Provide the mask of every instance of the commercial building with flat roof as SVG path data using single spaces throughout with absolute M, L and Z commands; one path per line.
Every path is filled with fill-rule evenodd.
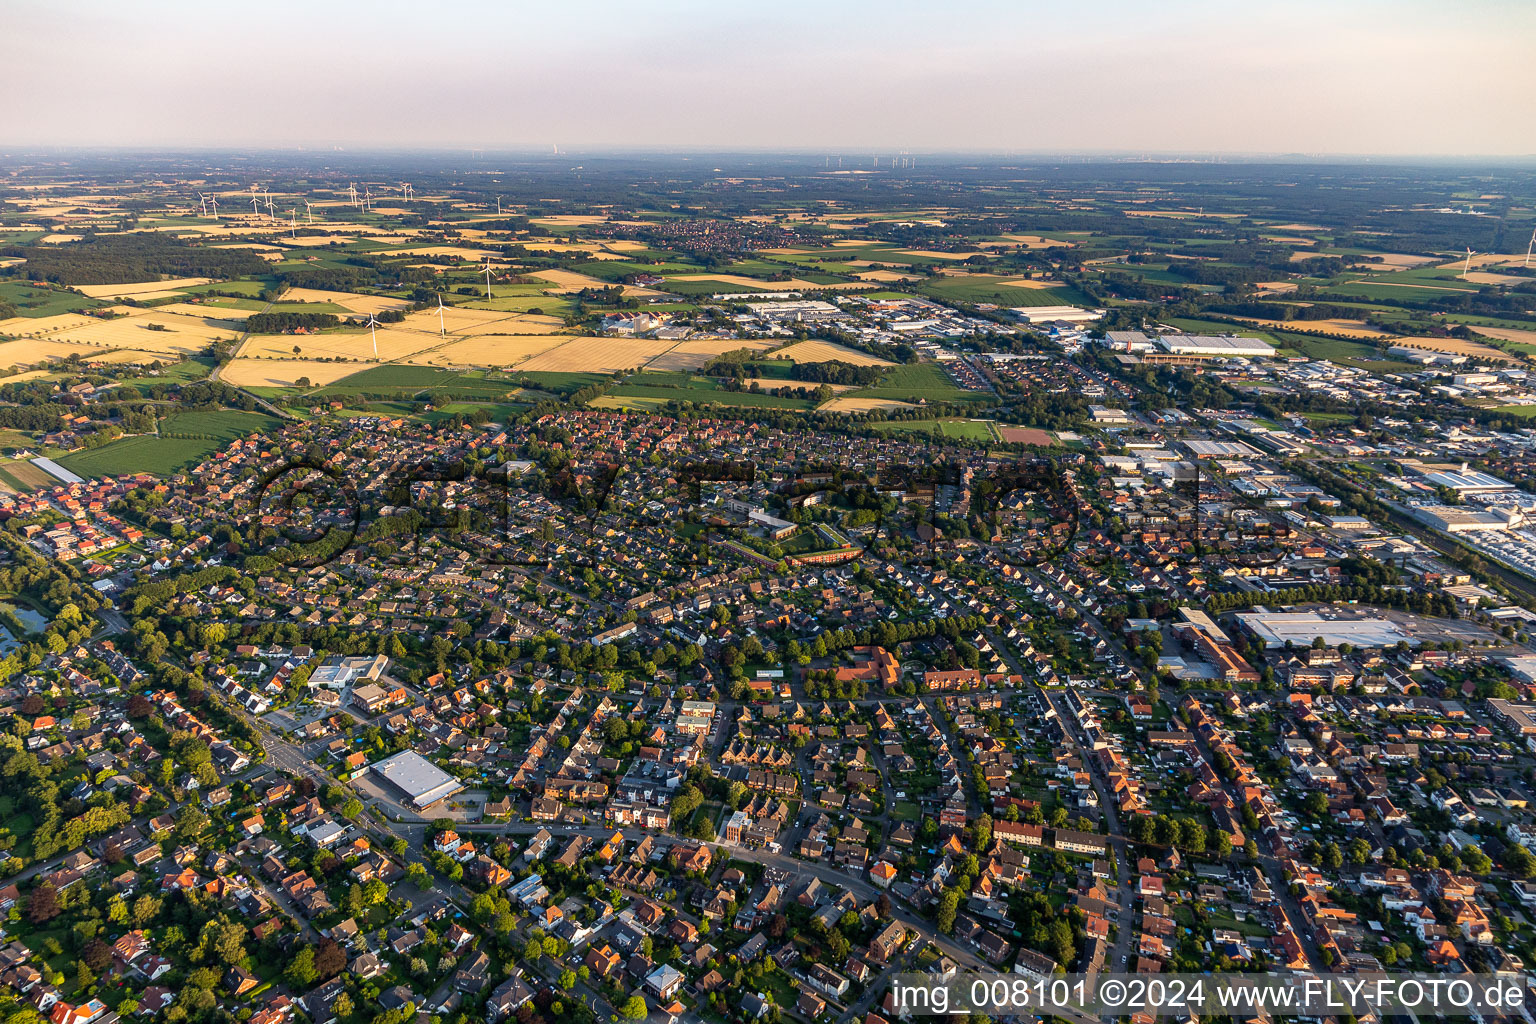
M 406 750 L 371 765 L 371 771 L 403 793 L 417 809 L 424 809 L 464 790 L 465 786 L 456 778 L 436 766 L 414 751 Z
M 1240 625 L 1269 648 L 1283 647 L 1288 640 L 1295 647 L 1309 647 L 1318 636 L 1330 647 L 1347 643 L 1356 648 L 1377 649 L 1394 646 L 1401 641 L 1415 647 L 1421 643 L 1390 620 L 1379 618 L 1325 618 L 1315 613 L 1281 613 L 1259 611 L 1235 615 Z

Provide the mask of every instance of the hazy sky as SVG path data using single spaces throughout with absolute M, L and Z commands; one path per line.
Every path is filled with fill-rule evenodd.
M 1 50 L 12 95 L 0 112 L 0 145 L 323 147 L 709 147 L 718 149 L 1100 151 L 1499 155 L 1536 154 L 1536 3 L 1519 0 L 1079 0 L 1073 3 L 965 0 L 865 0 L 418 2 L 96 2 L 0 0 Z

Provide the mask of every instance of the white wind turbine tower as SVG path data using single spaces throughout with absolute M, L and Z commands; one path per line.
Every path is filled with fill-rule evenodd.
M 371 187 L 365 185 L 365 192 L 363 198 L 363 208 L 364 212 L 371 212 Z
M 370 313 L 369 325 L 372 339 L 373 351 L 375 358 L 378 358 L 378 352 L 376 336 L 376 322 L 374 314 Z
M 444 307 L 441 294 L 438 295 L 439 303 L 440 327 L 440 335 L 445 335 L 446 333 L 444 315 Z
M 498 216 L 502 215 L 501 196 L 497 196 L 496 199 Z
M 268 213 L 269 219 L 275 220 L 274 205 L 270 197 L 270 193 L 264 191 L 265 203 Z
M 307 219 L 307 223 L 311 225 L 313 224 L 312 205 L 309 200 L 305 200 Z
M 356 207 L 357 203 L 357 193 L 355 187 L 355 183 L 349 182 L 349 186 L 348 191 L 350 204 Z
M 202 216 L 206 217 L 208 212 L 207 209 L 207 198 L 203 193 L 199 192 L 199 196 Z
M 1536 247 L 1536 228 L 1533 228 L 1531 239 L 1528 243 L 1528 248 L 1524 264 L 1524 266 L 1529 267 L 1532 255 L 1533 247 Z
M 492 297 L 491 292 L 491 267 L 488 256 L 484 268 L 484 272 L 486 279 L 486 298 L 489 299 Z
M 1466 260 L 1461 278 L 1466 279 L 1467 275 L 1470 270 L 1470 263 L 1472 256 L 1476 253 L 1468 247 L 1466 250 Z
M 253 186 L 251 201 L 253 208 L 253 214 L 259 213 L 259 198 L 256 193 Z
M 291 209 L 290 214 L 290 223 L 291 237 L 296 239 L 296 207 Z

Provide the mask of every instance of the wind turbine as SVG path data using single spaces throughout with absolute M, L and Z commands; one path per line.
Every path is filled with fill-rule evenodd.
M 365 191 L 363 199 L 363 208 L 364 212 L 371 212 L 371 187 L 365 185 Z
M 1528 244 L 1528 248 L 1524 266 L 1529 267 L 1531 259 L 1533 247 L 1536 247 L 1536 229 L 1533 229 L 1531 240 Z
M 257 195 L 253 186 L 251 198 L 251 202 L 253 207 L 253 213 L 259 213 L 259 198 Z
M 274 205 L 270 197 L 270 193 L 268 191 L 265 195 L 265 204 L 267 208 L 269 219 L 275 220 Z
M 373 313 L 369 313 L 370 318 L 369 323 L 372 339 L 373 351 L 376 359 L 378 356 L 378 352 L 376 336 L 376 321 Z
M 357 204 L 357 193 L 355 187 L 355 183 L 349 182 L 349 186 L 348 190 L 350 203 L 355 207 Z
M 203 193 L 199 192 L 199 196 L 202 216 L 206 217 L 208 212 L 207 207 L 206 197 Z
M 1468 247 L 1466 250 L 1466 260 L 1463 273 L 1461 276 L 1465 280 L 1470 269 L 1470 261 L 1475 252 Z
M 496 196 L 497 208 L 497 212 L 499 216 L 502 214 L 501 200 L 501 196 Z
M 486 298 L 489 299 L 492 297 L 491 292 L 491 268 L 488 256 L 484 268 L 484 272 L 486 279 Z
M 441 294 L 438 295 L 439 303 L 440 327 L 440 335 L 445 335 L 446 333 L 444 317 L 444 307 Z
M 296 207 L 291 209 L 290 214 L 290 223 L 291 237 L 296 239 Z
M 312 206 L 309 200 L 305 200 L 307 219 L 308 224 L 313 225 Z

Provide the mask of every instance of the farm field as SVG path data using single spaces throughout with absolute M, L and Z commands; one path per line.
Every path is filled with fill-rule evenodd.
M 807 410 L 816 404 L 811 400 L 722 390 L 712 381 L 704 379 L 692 381 L 686 387 L 657 387 L 623 384 L 610 390 L 605 397 L 621 400 L 632 399 L 645 399 L 658 404 L 675 401 L 749 408 L 773 408 Z
M 915 408 L 911 403 L 891 399 L 838 396 L 820 406 L 821 411 L 848 413 L 865 413 Z
M 610 373 L 644 367 L 653 359 L 671 350 L 677 343 L 673 341 L 653 339 L 630 339 L 600 336 L 569 338 L 562 344 L 539 353 L 515 365 L 518 371 L 541 371 Z
M 884 431 L 927 433 L 958 439 L 985 442 L 998 441 L 993 423 L 989 421 L 958 419 L 940 419 L 936 420 L 887 421 L 870 424 L 873 428 Z
M 919 363 L 895 366 L 875 385 L 850 393 L 851 398 L 891 398 L 904 401 L 966 401 L 983 400 L 985 396 L 959 389 L 939 365 L 932 363 Z
M 1406 347 L 1466 356 L 1483 361 L 1516 363 L 1520 361 L 1518 357 L 1481 342 L 1456 338 L 1422 337 L 1403 337 L 1392 340 L 1392 344 Z
M 82 285 L 76 286 L 81 293 L 91 298 L 120 298 L 129 297 L 141 300 L 174 296 L 180 294 L 181 289 L 211 283 L 209 278 L 201 277 L 188 277 L 132 284 Z
M 6 303 L 15 307 L 19 318 L 30 318 L 45 317 L 99 307 L 101 302 L 59 289 L 36 287 L 30 285 L 6 281 L 0 283 L 0 303 Z M 0 324 L 0 336 L 7 332 Z
M 142 435 L 124 438 L 95 449 L 59 456 L 55 461 L 68 470 L 87 478 L 138 472 L 164 476 L 180 471 L 223 449 L 231 440 L 251 433 L 275 430 L 282 421 L 263 414 L 232 411 L 183 413 L 169 418 L 162 426 L 162 436 Z
M 409 300 L 380 296 L 365 295 L 349 292 L 307 288 L 290 288 L 281 295 L 286 302 L 299 303 L 320 303 L 341 308 L 352 314 L 377 314 L 388 310 L 408 308 L 412 304 Z
M 796 363 L 838 361 L 860 366 L 873 365 L 893 365 L 888 361 L 845 346 L 818 340 L 812 340 L 793 344 L 772 353 L 773 358 L 781 358 L 788 359 Z
M 1351 338 L 1376 339 L 1391 337 L 1390 334 L 1368 327 L 1363 321 L 1343 319 L 1297 320 L 1280 321 L 1246 317 L 1233 318 L 1262 327 L 1304 332 L 1309 331 L 1319 331 Z
M 1057 285 L 1047 288 L 1017 286 L 1008 284 L 1008 279 L 992 275 L 945 275 L 924 280 L 917 288 L 920 293 L 939 300 L 977 304 L 995 304 L 1008 306 L 1091 305 L 1089 298 L 1071 286 Z
M 225 365 L 219 378 L 237 387 L 285 388 L 294 385 L 300 378 L 306 378 L 316 386 L 328 384 L 357 372 L 356 364 L 348 362 L 330 362 L 317 360 L 236 358 Z

